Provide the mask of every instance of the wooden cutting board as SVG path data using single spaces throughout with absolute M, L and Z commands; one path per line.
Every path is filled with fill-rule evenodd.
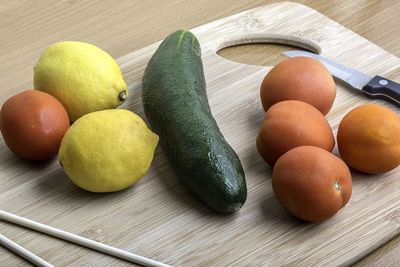
M 236 63 L 220 57 L 216 53 L 220 48 L 244 43 L 273 42 L 293 45 L 317 52 L 336 61 L 346 64 L 371 75 L 379 74 L 392 79 L 400 79 L 400 59 L 310 8 L 294 3 L 279 3 L 258 8 L 216 21 L 193 29 L 202 46 L 205 72 L 211 109 L 225 137 L 239 155 L 246 173 L 248 188 L 248 199 L 240 212 L 231 216 L 223 216 L 215 213 L 194 197 L 176 177 L 160 147 L 147 175 L 134 186 L 121 192 L 109 194 L 94 194 L 81 190 L 72 184 L 59 167 L 56 159 L 45 163 L 32 163 L 23 161 L 12 154 L 1 139 L 0 144 L 0 208 L 5 210 L 145 256 L 176 266 L 247 265 L 330 265 L 351 264 L 400 233 L 400 190 L 399 169 L 382 175 L 369 176 L 353 172 L 353 195 L 347 206 L 331 219 L 320 223 L 305 223 L 294 218 L 281 207 L 274 196 L 271 187 L 271 170 L 258 155 L 255 145 L 255 139 L 264 114 L 259 98 L 259 87 L 263 78 L 270 68 Z M 1 222 L 2 233 L 10 237 L 17 236 L 20 243 L 56 266 L 107 266 L 111 264 L 125 265 L 125 262 L 37 234 L 27 234 L 19 227 L 7 225 Z M 130 99 L 124 106 L 144 117 L 141 101 L 141 80 L 145 66 L 160 43 L 156 43 L 118 59 L 130 88 Z M 335 133 L 342 116 L 354 107 L 370 100 L 338 83 L 338 94 L 333 108 L 327 117 Z M 397 108 L 380 101 L 373 101 L 387 106 L 398 113 Z M 7 254 L 1 258 L 7 260 Z

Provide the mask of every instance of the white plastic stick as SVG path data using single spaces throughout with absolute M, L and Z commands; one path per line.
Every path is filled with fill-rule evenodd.
M 29 251 L 16 243 L 4 236 L 0 234 L 0 244 L 4 246 L 18 255 L 24 258 L 33 264 L 39 267 L 55 267 L 38 256 Z
M 19 216 L 0 210 L 0 220 L 4 220 L 27 228 L 47 234 L 70 242 L 102 252 L 131 262 L 145 266 L 164 267 L 170 267 L 170 266 L 157 261 L 146 258 L 123 250 L 86 238 L 40 223 Z

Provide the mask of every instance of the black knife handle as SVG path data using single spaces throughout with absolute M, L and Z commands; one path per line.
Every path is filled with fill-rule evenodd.
M 362 90 L 369 98 L 386 100 L 390 102 L 399 107 L 400 107 L 400 84 L 380 76 L 375 76 L 367 85 L 362 88 Z

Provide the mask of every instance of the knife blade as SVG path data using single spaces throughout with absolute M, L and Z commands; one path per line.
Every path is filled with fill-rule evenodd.
M 316 59 L 322 63 L 334 77 L 341 80 L 353 88 L 361 91 L 368 97 L 374 99 L 382 99 L 388 101 L 397 106 L 400 107 L 400 84 L 391 80 L 378 75 L 374 77 L 366 74 L 342 64 L 340 64 L 322 56 L 310 52 L 298 50 L 291 51 L 287 51 L 282 53 L 289 57 L 298 57 L 302 56 Z

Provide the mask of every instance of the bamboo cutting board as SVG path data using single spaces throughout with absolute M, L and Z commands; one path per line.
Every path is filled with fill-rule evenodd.
M 75 233 L 148 257 L 176 266 L 245 265 L 328 265 L 351 264 L 399 233 L 400 221 L 400 182 L 397 177 L 400 169 L 378 176 L 369 176 L 353 172 L 353 195 L 347 206 L 331 219 L 321 223 L 305 223 L 294 218 L 281 207 L 274 196 L 271 187 L 271 171 L 258 154 L 255 145 L 258 128 L 264 115 L 259 98 L 259 87 L 263 78 L 270 68 L 234 63 L 215 54 L 219 49 L 236 44 L 258 42 L 275 42 L 293 45 L 308 49 L 372 75 L 379 74 L 395 80 L 400 80 L 400 59 L 315 11 L 302 5 L 291 3 L 280 3 L 258 8 L 213 22 L 193 29 L 202 46 L 205 72 L 211 109 L 225 137 L 239 155 L 246 173 L 248 188 L 248 200 L 240 212 L 231 216 L 218 215 L 193 196 L 175 176 L 159 147 L 149 173 L 133 187 L 118 193 L 106 194 L 92 194 L 79 189 L 64 175 L 56 160 L 44 163 L 31 163 L 22 161 L 9 151 L 1 139 L 0 144 L 0 208 Z M 18 237 L 18 242 L 56 266 L 94 266 L 125 265 L 125 262 L 80 248 L 37 234 L 26 234 L 19 228 L 1 223 L 2 233 L 10 237 Z M 141 80 L 145 66 L 157 47 L 159 42 L 118 59 L 130 88 L 130 98 L 124 106 L 144 117 L 141 101 Z M 333 108 L 327 117 L 335 133 L 342 116 L 354 107 L 370 100 L 337 83 L 338 94 Z M 10 256 L 6 254 L 0 258 L 6 261 Z M 397 112 L 397 108 L 386 105 Z

